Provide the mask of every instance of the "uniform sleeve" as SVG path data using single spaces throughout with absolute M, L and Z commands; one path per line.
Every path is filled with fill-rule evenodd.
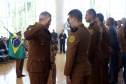
M 72 68 L 74 64 L 74 62 L 76 58 L 76 53 L 78 44 L 80 40 L 77 35 L 70 35 L 68 39 L 67 44 L 68 45 L 67 48 L 66 61 L 65 66 L 64 75 L 69 76 L 70 76 L 72 69 Z
M 29 40 L 35 37 L 42 28 L 44 26 L 41 24 L 36 23 L 32 28 L 28 29 L 24 32 L 24 36 L 26 40 Z
M 105 27 L 103 27 L 103 34 L 104 32 L 102 39 L 102 41 L 104 40 L 105 41 L 101 43 L 103 44 L 101 45 L 104 46 L 104 49 L 107 53 L 110 47 L 111 47 L 110 43 L 109 32 L 107 28 Z
M 88 51 L 88 57 L 90 62 L 92 62 L 94 58 L 94 56 L 93 56 L 95 52 L 96 41 L 97 42 L 98 42 L 97 37 L 97 31 L 91 28 L 89 28 L 90 34 L 91 36 L 90 43 Z

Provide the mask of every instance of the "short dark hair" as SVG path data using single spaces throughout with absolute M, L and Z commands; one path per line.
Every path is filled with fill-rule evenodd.
M 117 21 L 114 21 L 115 26 L 117 26 Z
M 111 21 L 111 25 L 115 24 L 114 23 L 114 18 L 110 17 L 109 18 L 110 23 Z
M 77 21 L 81 21 L 82 23 L 82 15 L 81 11 L 77 9 L 74 9 L 72 10 L 67 14 L 70 15 L 71 18 L 75 17 L 77 20 Z
M 96 11 L 94 9 L 90 9 L 86 11 L 90 14 L 88 15 L 92 14 L 94 19 L 95 17 L 96 19 Z
M 99 18 L 100 22 L 103 22 L 104 21 L 104 17 L 103 14 L 99 13 L 98 14 L 97 12 L 96 17 Z

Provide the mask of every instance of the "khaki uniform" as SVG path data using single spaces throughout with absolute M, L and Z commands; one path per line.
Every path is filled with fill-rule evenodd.
M 121 51 L 119 52 L 121 52 L 121 56 L 123 64 L 124 69 L 123 74 L 124 83 L 126 84 L 126 39 L 124 37 L 124 32 L 125 34 L 124 27 L 124 26 L 120 28 L 118 32 L 120 44 Z
M 90 83 L 88 84 L 102 84 L 101 81 L 102 79 L 101 76 L 102 78 L 101 73 L 102 73 L 101 70 L 101 65 L 102 67 L 101 63 L 103 58 L 102 55 L 101 47 L 102 33 L 102 28 L 98 25 L 96 21 L 93 21 L 88 28 L 90 32 L 91 37 L 90 42 L 89 50 L 88 51 L 88 55 L 91 66 L 91 72 Z
M 108 70 L 109 58 L 110 56 L 108 51 L 109 49 L 109 47 L 111 47 L 110 43 L 109 32 L 106 26 L 102 23 L 100 25 L 103 31 L 102 39 L 101 43 L 101 47 L 103 55 L 102 68 L 102 84 L 109 84 L 109 75 Z
M 71 80 L 71 84 L 88 84 L 89 78 L 89 77 L 91 73 L 90 70 L 91 72 L 90 64 L 89 64 L 87 52 L 89 44 L 90 38 L 90 34 L 87 28 L 82 24 L 80 25 L 78 25 L 77 28 L 75 28 L 71 30 L 73 32 L 71 32 L 67 41 L 67 47 L 66 60 L 64 73 L 66 76 L 70 76 Z
M 27 68 L 28 74 L 29 72 L 30 82 L 32 84 L 47 84 L 49 74 L 50 66 L 50 48 L 51 40 L 51 36 L 50 32 L 46 29 L 45 29 L 43 25 L 36 23 L 32 26 L 28 27 L 28 29 L 24 32 L 24 36 L 26 40 L 28 40 L 29 47 L 28 54 Z
M 124 27 L 123 29 L 124 25 L 123 27 L 121 25 L 118 29 L 119 34 L 118 32 L 119 36 L 119 41 L 121 38 L 121 41 L 124 41 L 123 37 L 122 39 L 123 35 L 122 37 L 121 34 L 124 35 L 123 32 L 124 34 Z M 122 58 L 121 57 L 121 53 L 119 53 L 118 63 L 119 69 L 123 67 Z M 123 52 L 125 51 L 126 52 L 125 46 L 124 46 L 125 44 L 125 42 L 121 42 L 120 45 L 121 43 L 121 47 L 123 47 L 122 49 L 125 49 L 120 51 Z M 121 29 L 120 30 L 120 28 L 121 28 Z M 123 44 L 122 44 L 122 43 L 123 43 Z
M 124 38 L 124 26 L 118 29 L 118 34 L 120 43 L 121 51 L 119 52 L 126 52 L 126 40 Z

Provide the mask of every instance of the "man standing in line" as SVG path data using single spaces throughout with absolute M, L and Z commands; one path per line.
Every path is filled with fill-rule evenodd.
M 27 41 L 28 39 L 29 44 L 28 57 L 27 65 L 27 69 L 29 74 L 30 80 L 30 84 L 47 84 L 49 73 L 49 71 L 51 67 L 50 59 L 50 55 L 51 51 L 50 53 L 51 39 L 51 34 L 48 29 L 50 25 L 51 21 L 51 14 L 49 12 L 45 11 L 41 13 L 39 17 L 39 21 L 34 24 L 33 26 L 29 26 L 25 32 L 24 31 L 24 36 Z
M 91 75 L 89 84 L 102 84 L 101 82 L 102 78 L 101 80 L 102 74 L 101 69 L 102 63 L 101 65 L 103 57 L 102 56 L 101 46 L 102 34 L 102 29 L 95 20 L 96 16 L 96 13 L 94 9 L 90 9 L 88 10 L 87 10 L 85 18 L 86 20 L 86 22 L 90 23 L 89 27 L 88 28 L 90 32 L 91 37 L 90 42 L 89 50 L 88 51 L 88 55 L 89 61 L 91 65 Z
M 108 71 L 109 57 L 110 57 L 109 52 L 113 51 L 112 50 L 110 43 L 109 32 L 107 28 L 104 24 L 103 21 L 104 21 L 104 17 L 103 14 L 99 13 L 96 15 L 96 20 L 101 27 L 103 31 L 102 39 L 101 43 L 101 47 L 103 55 L 102 66 L 102 84 L 109 84 L 109 75 Z
M 63 49 L 64 54 L 65 52 L 65 40 L 67 37 L 65 33 L 64 34 L 64 30 L 62 30 L 62 34 L 61 32 L 59 36 L 60 42 L 60 55 L 62 52 L 62 47 Z
M 53 28 L 53 32 L 50 34 L 52 34 L 52 38 L 53 42 L 57 41 L 57 36 L 58 36 L 54 29 Z
M 118 83 L 118 56 L 119 48 L 117 34 L 116 28 L 114 26 L 114 19 L 111 17 L 109 17 L 106 22 L 106 24 L 109 28 L 110 42 L 112 48 L 112 52 L 110 54 L 110 60 L 109 71 L 110 79 L 109 77 L 110 81 L 110 84 L 113 84 Z
M 90 65 L 88 59 L 87 50 L 88 52 L 88 47 L 90 43 L 90 35 L 89 31 L 84 25 L 82 22 L 82 15 L 81 11 L 77 9 L 75 9 L 71 10 L 68 14 L 69 16 L 67 20 L 70 25 L 71 31 L 71 32 L 68 39 L 67 43 L 67 47 L 66 60 L 64 73 L 66 77 L 67 84 L 89 84 L 89 79 L 91 72 L 90 72 L 91 70 Z

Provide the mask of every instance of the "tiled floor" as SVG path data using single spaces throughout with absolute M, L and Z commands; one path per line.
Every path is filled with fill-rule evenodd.
M 16 67 L 15 61 L 11 62 L 9 62 L 6 64 L 2 64 L 0 67 L 0 84 L 30 84 L 29 78 L 28 74 L 26 70 L 26 66 L 27 58 L 25 58 L 24 65 L 23 74 L 24 74 L 27 76 L 20 78 L 17 79 L 16 76 L 15 67 L 16 69 L 15 65 Z M 57 84 L 66 84 L 65 75 L 64 77 L 64 72 L 65 58 L 65 54 L 57 54 L 56 58 L 57 72 Z M 122 73 L 123 75 L 122 70 L 123 72 L 122 68 L 119 74 L 119 78 L 117 79 L 119 79 L 119 83 L 117 84 L 124 84 L 123 79 Z

